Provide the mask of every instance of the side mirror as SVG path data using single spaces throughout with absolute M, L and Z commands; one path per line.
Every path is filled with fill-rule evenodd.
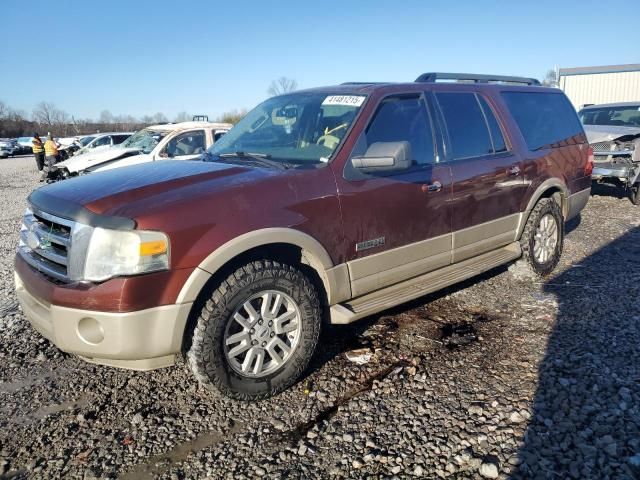
M 410 143 L 406 141 L 399 141 L 397 142 L 377 142 L 370 145 L 363 156 L 352 157 L 351 161 L 353 166 L 360 171 L 367 173 L 382 172 L 404 170 L 410 168 L 412 164 Z

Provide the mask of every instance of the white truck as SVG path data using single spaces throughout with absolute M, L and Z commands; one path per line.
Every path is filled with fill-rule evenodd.
M 52 182 L 79 175 L 108 170 L 115 168 L 166 159 L 196 159 L 232 127 L 232 124 L 194 121 L 171 124 L 165 124 L 150 126 L 137 132 L 119 145 L 94 150 L 81 155 L 77 155 L 57 164 L 48 172 L 47 181 Z

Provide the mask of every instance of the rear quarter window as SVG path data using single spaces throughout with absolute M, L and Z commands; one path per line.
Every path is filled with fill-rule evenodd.
M 502 92 L 502 96 L 505 101 L 510 112 L 517 124 L 530 151 L 567 145 L 575 143 L 573 137 L 584 134 L 582 126 L 573 107 L 563 93 L 531 92 Z

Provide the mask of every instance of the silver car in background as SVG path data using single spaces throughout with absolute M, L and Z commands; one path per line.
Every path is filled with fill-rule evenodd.
M 624 187 L 627 191 L 631 200 L 634 205 L 640 205 L 640 102 L 626 102 L 585 106 L 578 112 L 594 154 L 594 167 L 592 178 L 595 182 L 612 184 Z

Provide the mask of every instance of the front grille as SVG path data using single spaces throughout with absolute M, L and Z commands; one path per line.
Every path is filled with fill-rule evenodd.
M 41 212 L 32 212 L 28 210 L 25 214 L 21 228 L 18 253 L 27 263 L 48 277 L 58 282 L 69 283 L 68 268 L 74 222 Z
M 633 155 L 634 147 L 633 143 L 625 143 L 613 141 L 607 142 L 598 142 L 590 145 L 594 152 L 594 160 L 596 163 L 609 162 L 615 162 L 621 159 L 624 160 L 631 160 Z
M 595 153 L 596 152 L 609 152 L 614 151 L 616 150 L 616 146 L 615 142 L 598 142 L 590 145 Z

